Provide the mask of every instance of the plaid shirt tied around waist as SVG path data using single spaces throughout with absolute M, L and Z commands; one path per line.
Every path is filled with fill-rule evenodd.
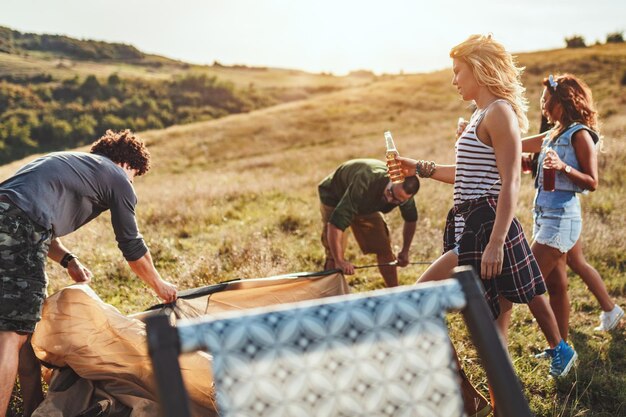
M 487 280 L 482 279 L 482 283 L 485 290 L 485 295 L 495 320 L 500 313 L 498 298 L 499 294 L 512 302 L 527 304 L 537 295 L 545 293 L 546 289 L 542 275 L 525 236 L 521 225 L 515 217 L 511 224 L 505 239 L 503 264 L 502 273 L 495 278 Z M 458 265 L 471 265 L 480 276 L 482 255 L 491 235 L 496 216 L 497 196 L 485 196 L 477 199 L 466 201 L 453 207 L 448 214 L 444 234 L 444 253 L 459 245 Z M 458 237 L 455 232 L 455 220 L 456 216 L 462 216 L 464 223 L 462 231 Z

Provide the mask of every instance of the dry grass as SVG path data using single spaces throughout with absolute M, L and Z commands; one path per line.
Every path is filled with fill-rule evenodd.
M 450 85 L 451 73 L 447 72 L 389 77 L 310 99 L 212 121 L 144 133 L 154 158 L 154 171 L 136 181 L 139 224 L 162 274 L 184 288 L 240 277 L 255 277 L 304 270 L 320 270 L 323 253 L 319 241 L 320 224 L 315 184 L 342 161 L 356 157 L 383 158 L 383 131 L 391 128 L 401 154 L 448 163 L 453 161 L 453 133 L 458 116 L 469 116 L 469 111 Z M 615 65 L 625 68 L 626 48 L 621 44 L 578 50 L 563 50 L 521 55 L 520 61 L 529 67 L 525 80 L 531 105 L 532 131 L 537 131 L 540 79 L 550 71 L 570 71 L 583 76 L 593 89 L 604 120 L 605 152 L 600 155 L 601 179 L 599 190 L 583 198 L 585 251 L 589 260 L 601 271 L 613 296 L 626 306 L 625 264 L 624 260 L 626 220 L 621 209 L 625 204 L 626 145 L 623 140 L 626 129 L 626 89 L 615 74 Z M 571 377 L 557 383 L 547 377 L 547 365 L 529 357 L 546 345 L 525 306 L 515 308 L 511 331 L 510 352 L 534 412 L 539 416 L 607 416 L 626 415 L 625 333 L 623 328 L 610 335 L 592 333 L 600 308 L 577 278 L 572 276 L 572 339 L 581 356 L 579 368 Z M 106 214 L 64 240 L 95 273 L 94 288 L 106 300 L 125 312 L 137 311 L 157 301 L 130 273 L 116 247 Z M 452 195 L 451 187 L 425 180 L 417 200 L 420 218 L 411 254 L 413 260 L 432 260 L 440 253 L 442 228 Z M 452 318 L 453 337 L 467 371 L 484 390 L 486 381 L 458 317 Z M 524 178 L 517 212 L 526 230 L 531 231 L 532 180 Z M 367 290 L 383 286 L 376 270 L 364 270 L 348 279 L 355 290 Z M 70 283 L 58 266 L 49 265 L 52 291 Z M 400 279 L 403 284 L 412 284 L 425 268 L 414 266 L 401 270 Z M 401 243 L 401 220 L 396 212 L 389 216 L 394 242 Z M 360 255 L 353 244 L 347 254 L 357 264 L 372 263 L 373 259 Z M 20 163 L 0 168 L 0 177 L 7 177 Z

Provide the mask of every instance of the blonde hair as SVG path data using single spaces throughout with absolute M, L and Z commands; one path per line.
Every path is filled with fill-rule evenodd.
M 491 35 L 471 35 L 468 39 L 452 48 L 450 52 L 450 57 L 462 60 L 472 68 L 473 74 L 479 85 L 485 86 L 493 94 L 508 101 L 512 106 L 517 117 L 520 130 L 526 133 L 529 124 L 526 114 L 528 107 L 528 101 L 524 95 L 525 89 L 520 80 L 524 67 L 516 66 L 515 58 L 510 53 L 506 51 L 503 45 L 493 40 Z

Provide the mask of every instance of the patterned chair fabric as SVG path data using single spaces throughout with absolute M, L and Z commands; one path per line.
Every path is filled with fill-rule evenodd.
M 456 367 L 444 317 L 445 311 L 461 309 L 466 304 L 463 292 L 456 279 L 441 283 L 382 290 L 365 294 L 341 296 L 319 302 L 305 302 L 280 308 L 256 310 L 215 320 L 182 321 L 177 325 L 183 352 L 206 350 L 212 354 L 218 406 L 221 415 L 236 417 L 294 416 L 395 416 L 461 416 L 463 407 Z
M 464 416 L 458 373 L 445 321 L 445 312 L 461 310 L 503 415 L 510 417 L 530 417 L 531 413 L 510 361 L 494 325 L 478 279 L 471 268 L 457 268 L 453 279 L 431 283 L 328 298 L 222 314 L 216 317 L 180 320 L 174 328 L 165 316 L 147 318 L 148 343 L 165 417 L 186 417 L 191 415 L 178 361 L 178 354 L 203 350 L 212 354 L 212 366 L 219 414 L 223 417 L 324 417 L 357 416 L 377 417 Z

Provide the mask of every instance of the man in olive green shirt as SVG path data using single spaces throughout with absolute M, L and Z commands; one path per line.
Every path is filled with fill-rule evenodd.
M 344 256 L 347 241 L 345 231 L 350 226 L 363 254 L 376 253 L 378 264 L 387 264 L 397 260 L 397 266 L 406 266 L 409 261 L 409 250 L 415 231 L 418 215 L 413 196 L 417 193 L 419 186 L 418 177 L 409 177 L 401 184 L 392 184 L 388 176 L 387 168 L 384 162 L 373 159 L 358 159 L 345 162 L 319 184 L 318 188 L 320 199 L 323 225 L 322 240 L 326 253 L 325 269 L 339 268 L 347 275 L 354 274 L 354 267 Z M 402 250 L 395 256 L 391 247 L 389 231 L 383 215 L 393 210 L 396 206 L 400 206 L 400 211 L 404 221 Z M 381 266 L 379 269 L 387 287 L 398 286 L 396 266 Z

